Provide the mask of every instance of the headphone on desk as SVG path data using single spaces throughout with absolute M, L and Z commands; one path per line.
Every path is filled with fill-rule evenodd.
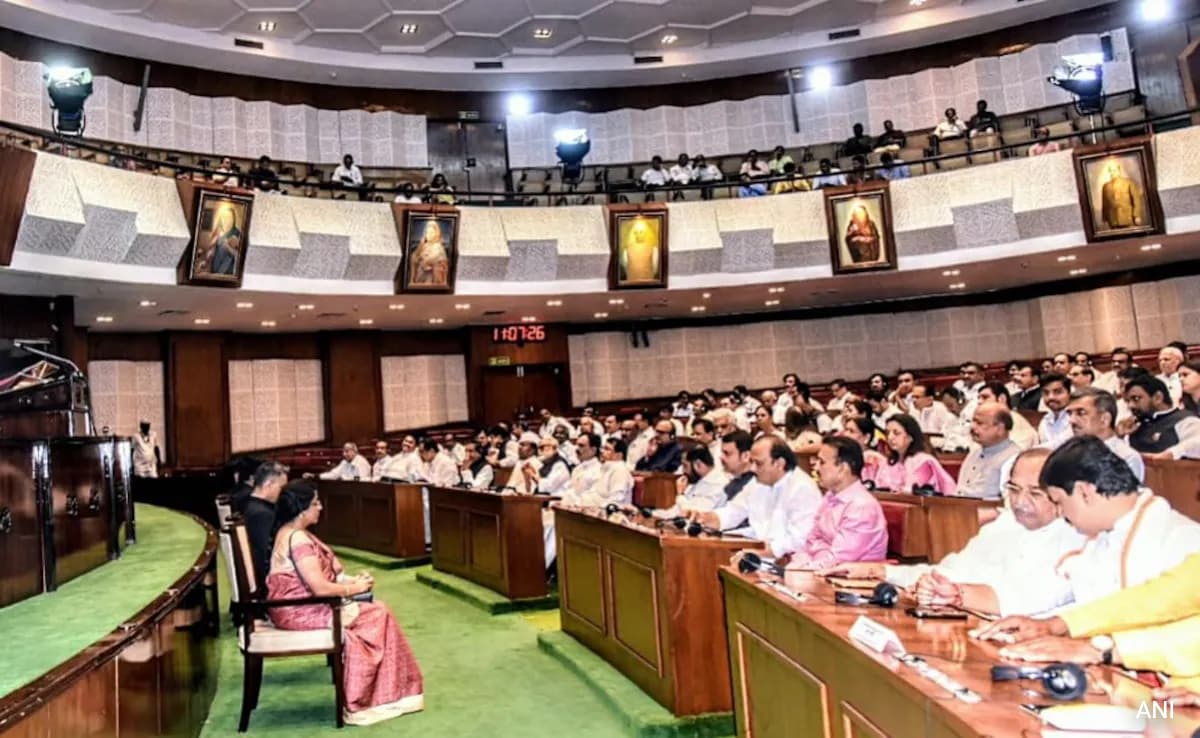
M 889 582 L 880 582 L 874 589 L 870 597 L 866 597 L 852 592 L 840 591 L 835 592 L 835 603 L 840 604 L 854 605 L 858 606 L 871 604 L 886 608 L 894 607 L 899 598 L 899 590 Z
M 1054 663 L 1044 667 L 1001 665 L 996 665 L 991 668 L 991 678 L 993 682 L 1014 681 L 1035 679 L 1040 680 L 1047 694 L 1054 699 L 1064 701 L 1080 699 L 1086 692 L 1088 684 L 1086 672 L 1081 666 L 1071 663 Z
M 912 489 L 912 494 L 918 496 L 942 496 L 942 492 L 937 491 L 932 485 L 926 484 L 917 486 Z
M 748 574 L 761 571 L 783 577 L 785 573 L 785 568 L 777 563 L 772 561 L 766 561 L 757 553 L 748 551 L 742 554 L 742 557 L 739 561 L 738 568 L 741 573 Z

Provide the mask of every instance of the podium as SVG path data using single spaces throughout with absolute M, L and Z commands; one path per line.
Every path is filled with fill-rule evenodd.
M 635 476 L 635 486 L 633 496 L 633 501 L 635 505 L 661 509 L 669 508 L 673 506 L 678 495 L 677 479 L 679 475 L 668 472 L 637 472 Z
M 341 545 L 407 560 L 427 558 L 424 527 L 425 514 L 421 485 L 331 480 L 320 480 L 318 489 L 324 508 L 321 520 L 315 529 L 316 534 L 329 545 Z

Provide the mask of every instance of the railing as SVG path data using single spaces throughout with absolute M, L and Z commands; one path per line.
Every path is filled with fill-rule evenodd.
M 467 190 L 450 193 L 458 204 L 477 206 L 519 206 L 589 204 L 628 202 L 631 195 L 644 196 L 650 192 L 668 202 L 687 193 L 699 193 L 705 200 L 717 190 L 725 190 L 730 198 L 736 196 L 736 191 L 748 183 L 737 179 L 682 185 L 665 185 L 648 191 L 635 185 L 613 186 L 602 178 L 599 182 L 593 181 L 591 190 L 582 189 L 584 181 L 566 191 L 548 192 L 489 191 Z M 939 171 L 943 163 L 960 159 L 993 156 L 996 161 L 1017 158 L 1016 150 L 1040 142 L 1066 142 L 1069 149 L 1071 139 L 1091 137 L 1102 140 L 1123 130 L 1142 128 L 1152 133 L 1156 126 L 1187 127 L 1200 113 L 1200 106 L 1163 115 L 1152 116 L 1016 143 L 1004 143 L 983 149 L 972 149 L 968 138 L 966 151 L 922 157 L 918 160 L 898 162 L 908 168 L 912 176 Z M 19 145 L 17 134 L 44 140 L 42 150 L 74 157 L 73 151 L 87 151 L 134 163 L 148 172 L 180 178 L 190 177 L 213 181 L 215 177 L 237 177 L 239 181 L 250 179 L 247 172 L 222 172 L 209 168 L 176 162 L 168 162 L 121 151 L 117 145 L 107 146 L 13 123 L 0 123 L 0 129 L 11 132 L 4 138 L 8 145 Z M 279 188 L 293 188 L 312 198 L 318 192 L 358 196 L 362 194 L 377 201 L 402 192 L 402 187 L 347 187 L 336 183 L 277 178 Z M 827 175 L 816 172 L 753 179 L 748 184 L 763 185 L 769 193 L 776 183 L 806 181 L 812 189 L 818 189 L 815 181 Z M 886 168 L 881 165 L 871 165 L 859 170 L 833 172 L 847 177 L 856 173 L 875 179 L 875 173 Z M 427 201 L 440 193 L 418 191 Z

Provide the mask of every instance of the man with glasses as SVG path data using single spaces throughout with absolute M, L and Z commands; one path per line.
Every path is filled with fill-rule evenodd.
M 839 564 L 822 574 L 885 580 L 897 586 L 913 590 L 922 606 L 954 605 L 989 614 L 1036 614 L 1061 605 L 1059 587 L 1035 587 L 1028 581 L 1030 572 L 1051 572 L 1064 555 L 1081 547 L 1085 538 L 1059 516 L 1058 508 L 1039 483 L 1039 475 L 1051 451 L 1043 448 L 1034 448 L 1017 455 L 1011 477 L 1005 488 L 1009 504 L 994 521 L 983 526 L 961 551 L 950 554 L 935 565 L 894 565 L 879 563 Z
M 671 419 L 659 419 L 654 425 L 654 435 L 650 440 L 646 448 L 646 454 L 637 462 L 635 469 L 640 472 L 666 472 L 677 473 L 681 467 L 682 449 L 676 438 L 676 429 Z
M 1077 437 L 1089 435 L 1100 439 L 1129 466 L 1140 483 L 1145 480 L 1145 465 L 1142 456 L 1116 433 L 1116 420 L 1118 413 L 1116 400 L 1110 393 L 1091 387 L 1073 390 L 1067 410 L 1073 435 Z
M 1078 364 L 1074 364 L 1068 369 L 1067 376 L 1071 384 L 1072 390 L 1081 389 L 1092 386 L 1095 379 L 1095 373 L 1090 367 L 1082 366 Z

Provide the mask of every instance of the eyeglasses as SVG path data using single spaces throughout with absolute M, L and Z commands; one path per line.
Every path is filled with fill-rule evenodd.
M 1026 487 L 1010 482 L 1004 486 L 1007 495 L 1012 496 L 1020 494 L 1024 494 L 1035 498 L 1040 497 L 1049 499 L 1049 493 L 1044 489 L 1036 486 Z

